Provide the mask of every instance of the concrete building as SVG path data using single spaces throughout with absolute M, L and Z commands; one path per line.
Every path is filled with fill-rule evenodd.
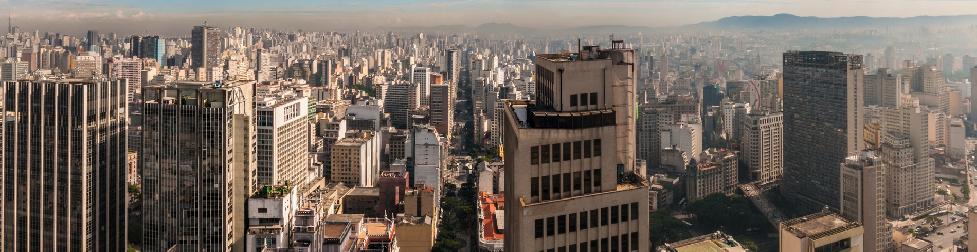
M 650 102 L 641 106 L 639 110 L 639 115 L 636 120 L 637 128 L 637 136 L 638 140 L 636 144 L 637 154 L 638 159 L 646 160 L 648 164 L 648 168 L 652 170 L 657 169 L 661 163 L 661 130 L 670 125 L 682 122 L 694 121 L 698 116 L 699 110 L 699 106 L 694 97 L 690 96 L 674 95 L 676 96 L 669 96 L 662 100 Z
M 898 108 L 887 108 L 882 110 L 882 142 L 880 150 L 882 160 L 886 165 L 886 171 L 888 179 L 887 196 L 887 210 L 890 217 L 899 218 L 927 208 L 933 204 L 935 189 L 935 160 L 929 156 L 930 149 L 927 134 L 929 125 L 928 120 L 928 113 L 923 112 L 919 107 L 905 106 Z
M 950 118 L 948 133 L 948 144 L 946 149 L 948 154 L 951 158 L 959 160 L 965 158 L 968 152 L 966 141 L 967 141 L 964 123 L 962 119 L 958 118 Z
M 166 251 L 173 249 L 184 251 L 239 251 L 244 249 L 246 210 L 244 206 L 248 198 L 257 187 L 256 171 L 255 152 L 256 137 L 253 101 L 255 95 L 254 82 L 241 81 L 220 83 L 194 82 L 179 82 L 169 85 L 143 88 L 142 174 L 143 198 L 143 251 Z M 191 215 L 176 215 L 172 213 L 198 213 Z
M 972 210 L 967 212 L 967 230 L 968 234 L 966 240 L 966 242 L 968 249 L 973 248 L 977 248 L 977 210 Z
M 379 173 L 379 163 L 380 147 L 379 138 L 372 133 L 368 132 L 353 132 L 345 138 L 338 140 L 332 149 L 331 158 L 331 174 L 330 181 L 335 182 L 343 182 L 350 186 L 374 187 Z
M 3 183 L 2 228 L 0 235 L 4 250 L 15 251 L 122 251 L 126 249 L 127 225 L 124 217 L 127 213 L 127 144 L 127 88 L 122 81 L 58 80 L 54 81 L 32 81 L 2 82 L 4 102 L 2 109 L 3 138 L 5 143 L 2 150 Z
M 704 198 L 709 195 L 719 193 L 728 195 L 732 195 L 736 190 L 738 182 L 738 160 L 735 152 L 727 149 L 708 149 L 691 162 L 684 177 L 686 189 L 686 198 L 690 203 L 698 200 Z
M 784 221 L 779 224 L 779 251 L 809 252 L 824 251 L 838 251 L 859 252 L 863 251 L 863 227 L 857 222 L 849 220 L 828 211 L 824 211 L 793 219 Z
M 409 93 L 410 94 L 411 85 L 404 83 L 394 83 L 383 86 L 384 111 L 389 114 L 390 125 L 398 129 L 407 129 L 411 107 L 410 104 L 411 101 Z
M 452 98 L 450 86 L 446 84 L 431 85 L 431 92 L 429 105 L 429 116 L 431 124 L 450 142 L 453 133 L 452 128 L 454 124 L 454 101 Z
M 834 209 L 838 209 L 839 181 L 839 170 L 832 168 L 843 162 L 848 155 L 863 149 L 863 80 L 862 59 L 861 55 L 851 55 L 834 52 L 812 51 L 789 51 L 783 55 L 784 71 L 783 75 L 784 133 L 784 170 L 782 191 L 808 212 L 815 211 L 826 205 Z
M 210 68 L 220 68 L 222 51 L 221 44 L 222 39 L 220 31 L 217 27 L 203 26 L 194 26 L 191 33 L 191 68 L 195 70 L 200 69 L 204 69 L 204 72 L 209 72 Z M 213 78 L 211 75 L 209 78 Z
M 643 171 L 635 170 L 634 124 L 634 50 L 624 48 L 623 41 L 612 41 L 612 48 L 603 50 L 596 46 L 587 46 L 575 54 L 537 55 L 536 60 L 536 102 L 510 101 L 506 106 L 505 112 L 504 154 L 505 198 L 515 202 L 505 206 L 504 223 L 505 228 L 504 249 L 508 251 L 573 250 L 584 245 L 594 252 L 599 248 L 627 251 L 649 251 L 648 225 L 648 188 Z
M 99 76 L 102 76 L 102 60 L 101 56 L 94 54 L 88 54 L 86 55 L 79 55 L 75 57 L 75 67 L 72 71 L 72 76 L 75 78 L 87 79 Z
M 128 58 L 116 57 L 111 59 L 109 63 L 110 67 L 110 71 L 109 78 L 124 79 L 128 85 L 128 89 L 130 92 L 128 100 L 132 100 L 132 94 L 140 92 L 144 81 L 142 77 L 143 71 L 143 61 L 137 58 Z
M 308 97 L 298 97 L 289 91 L 276 94 L 269 94 L 257 97 L 256 111 L 257 131 L 257 172 L 259 186 L 286 184 L 296 185 L 300 187 L 310 179 L 307 175 L 310 165 L 307 155 L 310 148 L 310 133 L 308 119 Z
M 783 126 L 783 114 L 779 112 L 772 112 L 756 110 L 750 113 L 743 121 L 743 130 L 739 155 L 741 161 L 746 164 L 749 172 L 749 180 L 757 182 L 762 185 L 780 182 L 783 175 L 784 150 L 783 147 L 784 133 Z
M 412 104 L 413 108 L 424 106 L 425 107 L 429 106 L 431 91 L 431 81 L 430 77 L 431 73 L 429 68 L 423 67 L 418 66 L 413 68 L 411 74 L 411 82 L 412 88 L 410 89 L 416 93 L 411 94 L 412 98 L 417 102 L 414 104 Z
M 661 130 L 660 145 L 660 149 L 675 149 L 683 151 L 688 157 L 698 157 L 702 152 L 702 128 L 700 123 L 679 123 L 666 126 Z
M 969 80 L 971 84 L 970 90 L 971 92 L 969 100 L 971 105 L 970 114 L 968 118 L 972 123 L 977 123 L 977 66 L 973 66 L 975 67 L 970 68 L 970 76 Z
M 298 207 L 297 187 L 290 185 L 268 185 L 262 187 L 254 196 L 248 199 L 247 220 L 246 251 L 258 251 L 290 248 L 292 239 L 292 229 L 296 212 Z
M 411 186 L 424 185 L 433 188 L 440 193 L 441 179 L 441 170 L 443 169 L 444 147 L 445 143 L 438 133 L 433 127 L 425 125 L 419 125 L 411 129 L 405 144 L 405 154 L 412 164 L 407 166 L 414 168 L 409 170 L 411 181 Z
M 865 75 L 865 80 L 864 84 L 865 88 L 864 97 L 864 106 L 899 107 L 903 93 L 901 76 L 897 73 L 894 73 L 886 68 L 881 68 L 877 70 L 876 74 L 869 75 Z
M 893 250 L 892 227 L 886 217 L 886 166 L 874 152 L 866 151 L 857 155 L 851 156 L 846 159 L 845 163 L 841 164 L 841 179 L 840 212 L 843 217 L 862 223 L 864 227 L 863 239 L 864 243 L 863 250 L 868 251 L 885 252 Z

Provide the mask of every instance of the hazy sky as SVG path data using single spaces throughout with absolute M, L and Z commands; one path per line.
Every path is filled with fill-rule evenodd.
M 714 20 L 725 16 L 788 13 L 804 16 L 875 16 L 902 17 L 924 15 L 948 15 L 977 14 L 977 0 L 589 0 L 298 0 L 292 1 L 270 0 L 0 0 L 0 15 L 12 14 L 15 24 L 29 30 L 35 29 L 76 33 L 89 29 L 130 33 L 137 32 L 188 33 L 190 25 L 201 23 L 205 20 L 216 25 L 239 25 L 316 30 L 328 30 L 358 28 L 447 25 L 474 25 L 493 22 L 540 28 L 597 25 L 671 26 Z

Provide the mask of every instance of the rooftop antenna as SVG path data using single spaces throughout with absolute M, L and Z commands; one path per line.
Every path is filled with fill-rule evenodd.
M 581 40 L 578 36 L 578 52 L 579 54 L 582 50 L 582 47 Z

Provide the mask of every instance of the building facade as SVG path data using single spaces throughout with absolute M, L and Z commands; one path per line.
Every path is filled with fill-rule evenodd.
M 848 157 L 844 163 L 840 165 L 841 177 L 840 214 L 845 218 L 862 223 L 864 229 L 863 236 L 863 251 L 889 252 L 893 248 L 892 241 L 892 227 L 886 217 L 886 166 L 874 152 L 866 151 L 859 154 Z

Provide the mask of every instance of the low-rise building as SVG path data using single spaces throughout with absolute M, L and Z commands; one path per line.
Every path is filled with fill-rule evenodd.
M 719 231 L 704 235 L 687 239 L 672 243 L 667 243 L 661 246 L 656 250 L 659 252 L 703 252 L 707 251 L 712 252 L 747 252 L 747 250 L 731 236 Z
M 863 228 L 860 223 L 846 219 L 837 214 L 826 211 L 821 212 L 785 221 L 781 222 L 779 226 L 779 251 L 809 252 L 822 251 L 853 251 L 851 252 L 863 251 Z

